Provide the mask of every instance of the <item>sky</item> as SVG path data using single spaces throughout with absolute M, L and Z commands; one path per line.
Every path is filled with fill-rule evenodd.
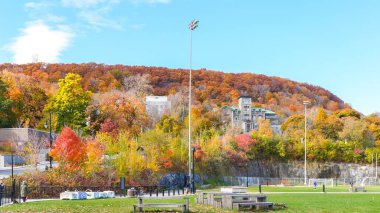
M 199 27 L 192 32 L 192 65 L 194 69 L 202 68 L 233 73 L 249 72 L 282 77 L 324 87 L 358 110 L 366 115 L 380 111 L 380 1 L 376 0 L 205 0 L 44 0 L 18 1 L 0 0 L 0 63 L 29 63 L 35 61 L 50 63 L 81 63 L 92 62 L 110 64 L 157 66 L 173 68 L 189 68 L 190 32 L 188 25 L 193 18 L 199 20 Z

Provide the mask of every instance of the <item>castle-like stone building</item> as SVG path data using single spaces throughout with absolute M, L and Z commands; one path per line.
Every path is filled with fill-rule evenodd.
M 272 129 L 275 134 L 279 134 L 281 131 L 280 126 L 280 121 L 279 117 L 275 112 L 265 109 L 256 107 L 252 107 L 251 102 L 252 104 L 252 98 L 247 96 L 239 96 L 239 102 L 238 107 L 232 106 L 224 106 L 222 109 L 222 121 L 227 124 L 231 124 L 234 127 L 241 129 L 242 132 L 250 132 L 254 129 L 258 129 L 258 122 L 259 118 L 265 120 L 269 120 Z

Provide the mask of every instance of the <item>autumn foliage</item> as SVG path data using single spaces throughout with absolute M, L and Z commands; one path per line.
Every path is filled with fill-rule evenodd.
M 69 128 L 64 128 L 61 133 L 55 141 L 52 149 L 50 153 L 50 157 L 51 155 L 56 162 L 58 160 L 59 166 L 63 167 L 69 170 L 73 170 L 80 169 L 87 157 L 86 154 L 86 144 L 76 135 L 74 131 Z
M 81 64 L 52 64 L 37 63 L 24 65 L 0 64 L 0 126 L 35 128 L 48 131 L 44 124 L 48 121 L 52 112 L 52 130 L 58 134 L 50 154 L 59 167 L 40 176 L 41 180 L 54 184 L 63 183 L 70 177 L 69 184 L 88 183 L 110 184 L 117 182 L 119 177 L 126 177 L 128 184 L 155 184 L 163 176 L 172 172 L 186 173 L 188 166 L 188 149 L 195 148 L 195 173 L 208 176 L 229 175 L 232 168 L 246 168 L 249 163 L 255 161 L 269 161 L 274 162 L 294 160 L 302 160 L 304 146 L 300 141 L 304 134 L 305 121 L 303 101 L 308 100 L 312 103 L 307 115 L 307 158 L 312 161 L 369 162 L 369 156 L 380 151 L 380 116 L 376 114 L 365 117 L 350 107 L 332 93 L 320 87 L 281 78 L 248 73 L 225 73 L 203 69 L 193 71 L 194 83 L 192 109 L 191 148 L 188 143 L 188 70 L 138 66 L 108 65 L 91 63 Z M 221 121 L 221 107 L 225 105 L 237 105 L 239 95 L 246 95 L 252 97 L 252 105 L 272 110 L 278 114 L 282 123 L 281 134 L 275 134 L 269 121 L 260 119 L 252 132 L 243 134 L 235 127 Z M 145 110 L 145 99 L 146 95 L 167 95 L 171 102 L 171 109 L 164 112 L 162 117 L 149 116 Z
M 278 77 L 270 77 L 263 75 L 251 73 L 226 73 L 204 69 L 193 70 L 194 91 L 196 103 L 201 104 L 213 104 L 216 106 L 230 105 L 232 103 L 237 103 L 237 98 L 241 95 L 249 95 L 257 105 L 271 109 L 284 115 L 288 116 L 296 112 L 301 112 L 303 108 L 302 101 L 309 100 L 315 105 L 319 105 L 330 111 L 334 111 L 345 107 L 344 102 L 332 93 L 318 86 L 301 83 Z M 108 65 L 92 63 L 78 64 L 50 64 L 36 63 L 23 65 L 7 64 L 0 64 L 0 70 L 7 70 L 11 72 L 17 72 L 39 79 L 41 87 L 48 91 L 52 90 L 51 85 L 57 83 L 62 77 L 69 73 L 79 74 L 82 78 L 81 83 L 84 89 L 96 93 L 110 92 L 115 89 L 120 89 L 124 87 L 127 91 L 131 85 L 140 85 L 133 76 L 147 76 L 149 81 L 149 85 L 143 84 L 139 87 L 134 87 L 133 92 L 138 96 L 149 93 L 155 95 L 166 95 L 173 94 L 180 91 L 188 85 L 188 70 L 184 69 L 172 69 L 161 67 L 129 66 L 119 65 Z

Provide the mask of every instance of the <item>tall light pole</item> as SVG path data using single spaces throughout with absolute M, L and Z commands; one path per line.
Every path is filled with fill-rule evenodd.
M 11 172 L 12 186 L 11 197 L 11 201 L 14 202 L 15 200 L 15 186 L 14 171 L 14 156 L 13 143 L 15 142 L 12 142 L 11 145 Z
M 376 162 L 375 175 L 376 180 L 377 180 L 378 174 L 378 153 L 376 153 Z
M 190 189 L 193 194 L 194 183 L 194 178 L 192 172 L 193 163 L 192 160 L 192 156 L 191 137 L 191 104 L 192 88 L 191 90 L 192 84 L 192 31 L 198 27 L 198 20 L 194 20 L 189 23 L 190 34 L 190 60 L 189 79 L 189 118 L 188 122 L 189 128 L 188 137 L 189 165 L 189 175 L 190 181 L 189 179 L 190 185 Z
M 50 151 L 52 148 L 52 144 L 53 140 L 52 135 L 52 114 L 50 110 L 49 115 L 49 137 Z M 52 168 L 52 158 L 53 157 L 49 156 L 50 168 Z M 45 122 L 44 127 L 46 128 L 48 127 L 47 122 Z
M 307 148 L 306 150 L 307 146 L 307 119 L 306 115 L 307 109 L 307 105 L 311 104 L 310 103 L 309 101 L 303 101 L 304 109 L 305 126 L 304 133 L 304 185 L 308 184 L 307 183 Z

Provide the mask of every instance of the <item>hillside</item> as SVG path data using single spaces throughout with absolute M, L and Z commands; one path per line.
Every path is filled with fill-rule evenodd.
M 330 111 L 334 111 L 345 107 L 344 102 L 339 98 L 327 90 L 318 86 L 301 83 L 278 77 L 270 77 L 263 75 L 248 73 L 242 73 L 234 74 L 202 69 L 193 71 L 193 77 L 194 93 L 198 104 L 209 104 L 218 106 L 236 104 L 238 95 L 248 95 L 252 97 L 255 105 L 265 107 L 275 111 L 285 117 L 303 110 L 302 101 L 306 99 L 311 101 L 313 105 L 321 106 Z M 121 88 L 123 79 L 127 76 L 148 74 L 149 79 L 152 86 L 154 95 L 164 95 L 173 94 L 180 91 L 186 92 L 188 84 L 188 69 L 172 69 L 160 67 L 131 66 L 119 65 L 108 65 L 92 63 L 78 64 L 50 64 L 36 63 L 32 64 L 17 65 L 15 64 L 0 64 L 0 71 L 6 70 L 25 74 L 38 79 L 42 87 L 47 91 L 69 72 L 80 74 L 83 78 L 83 87 L 95 93 L 109 91 L 113 89 Z

